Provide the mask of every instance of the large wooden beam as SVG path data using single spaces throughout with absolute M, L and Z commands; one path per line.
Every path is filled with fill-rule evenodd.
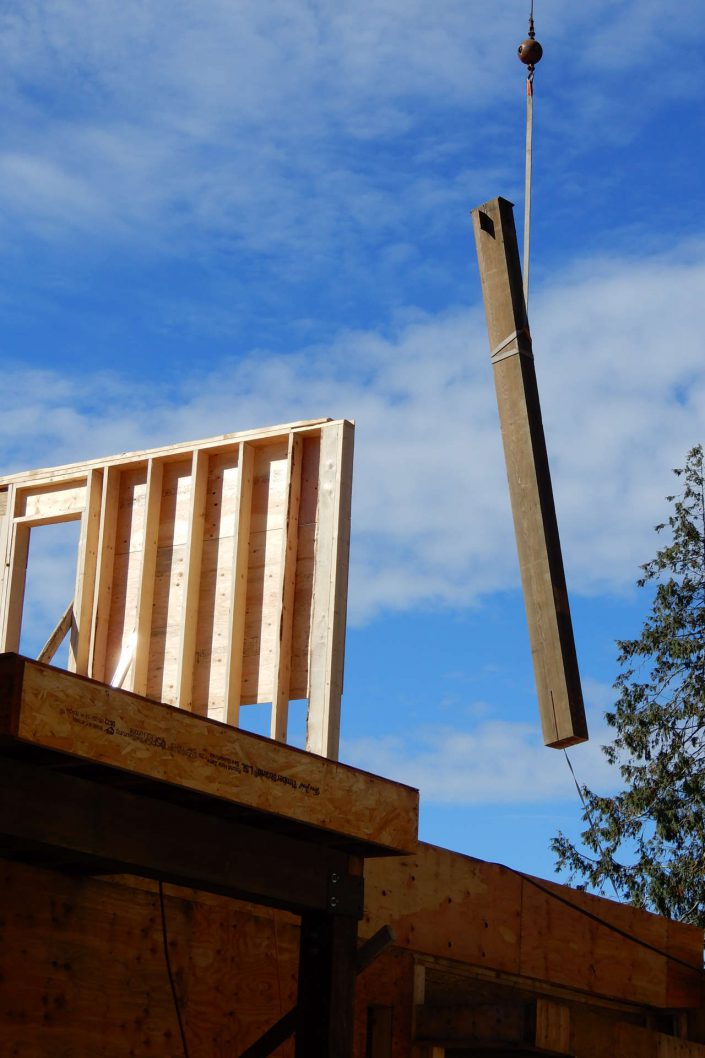
M 353 1041 L 357 922 L 354 918 L 315 912 L 303 914 L 301 924 L 295 1058 L 351 1058 Z
M 561 748 L 587 740 L 588 735 L 544 435 L 531 342 L 523 291 L 520 262 L 511 203 L 500 197 L 473 210 L 473 220 L 510 494 L 544 741 L 547 746 Z
M 266 814 L 273 829 L 277 824 L 291 833 L 304 824 L 336 838 L 338 846 L 374 855 L 414 848 L 418 816 L 418 792 L 408 787 L 205 718 L 14 655 L 0 656 L 0 753 L 4 745 L 67 755 L 104 772 L 106 782 L 116 768 L 142 779 L 167 784 L 184 800 L 204 795 L 228 802 L 233 813 L 247 818 L 252 810 Z
M 356 858 L 324 846 L 160 800 L 152 788 L 148 797 L 58 770 L 36 763 L 5 759 L 0 770 L 0 849 L 2 856 L 65 869 L 81 869 L 89 873 L 128 873 L 278 907 L 296 913 L 318 911 L 332 917 L 342 914 L 355 918 L 362 913 L 362 880 Z
M 298 1005 L 292 1008 L 241 1054 L 239 1058 L 268 1058 L 280 1046 L 295 1033 L 300 1017 Z M 394 935 L 392 930 L 385 925 L 370 938 L 356 951 L 354 967 L 356 976 L 360 974 L 381 954 L 394 943 Z M 377 1052 L 373 1050 L 372 1058 L 378 1058 Z M 383 1008 L 390 1011 L 392 1008 Z

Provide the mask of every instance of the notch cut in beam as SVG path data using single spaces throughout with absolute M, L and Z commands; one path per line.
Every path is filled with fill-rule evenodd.
M 473 210 L 473 221 L 515 531 L 543 734 L 546 746 L 561 748 L 587 740 L 588 734 L 548 462 L 524 295 L 512 204 L 499 197 Z

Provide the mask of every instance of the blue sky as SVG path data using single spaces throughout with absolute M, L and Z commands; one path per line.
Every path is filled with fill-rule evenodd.
M 4 388 L 0 433 L 3 472 L 310 417 L 343 416 L 357 420 L 349 631 L 343 722 L 343 759 L 421 786 L 423 838 L 550 876 L 549 836 L 579 827 L 577 798 L 563 757 L 541 743 L 469 211 L 499 193 L 523 207 L 524 72 L 514 53 L 526 30 L 527 3 L 411 0 L 96 1 L 29 2 L 5 6 L 0 24 L 0 300 Z M 702 437 L 705 407 L 702 313 L 705 289 L 703 4 L 685 1 L 672 9 L 648 0 L 598 0 L 582 5 L 535 0 L 536 29 L 546 53 L 536 75 L 531 321 L 546 433 L 593 740 L 571 754 L 579 779 L 606 787 L 612 781 L 598 754 L 615 671 L 614 639 L 637 633 L 644 604 L 633 586 L 640 564 L 652 556 L 673 468 Z M 47 551 L 37 554 L 48 626 L 67 603 Z

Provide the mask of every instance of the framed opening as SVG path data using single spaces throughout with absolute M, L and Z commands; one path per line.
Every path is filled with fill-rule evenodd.
M 80 519 L 34 526 L 30 530 L 20 634 L 20 653 L 31 658 L 37 658 L 57 626 L 73 597 L 76 577 L 76 564 L 81 526 Z M 50 664 L 67 669 L 70 637 L 68 630 Z

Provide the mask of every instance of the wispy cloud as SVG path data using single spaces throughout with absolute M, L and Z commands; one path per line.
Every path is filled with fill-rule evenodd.
M 575 784 L 562 751 L 547 751 L 538 737 L 535 723 L 487 719 L 475 723 L 467 722 L 460 728 L 436 725 L 381 737 L 349 739 L 343 743 L 343 757 L 347 762 L 419 788 L 425 803 L 442 805 L 537 804 L 560 800 L 573 801 L 578 797 Z M 592 741 L 572 748 L 569 752 L 579 783 L 606 791 L 618 785 L 619 778 L 607 764 L 599 746 L 609 739 L 609 732 L 601 716 L 601 704 L 610 691 L 586 680 L 587 709 Z
M 502 188 L 514 192 L 518 168 L 510 148 L 522 109 L 502 106 L 516 94 L 522 76 L 514 55 L 514 40 L 523 33 L 525 12 L 517 6 L 443 0 L 431 8 L 420 0 L 359 0 L 346 8 L 326 0 L 261 0 L 232 4 L 226 0 L 126 2 L 104 0 L 89 7 L 77 0 L 35 0 L 4 13 L 0 31 L 4 59 L 0 82 L 4 105 L 3 149 L 0 153 L 0 194 L 6 230 L 19 226 L 46 240 L 89 238 L 133 241 L 143 250 L 187 252 L 215 233 L 232 245 L 259 253 L 332 253 L 356 245 L 360 237 L 388 239 L 444 203 L 459 211 Z M 676 16 L 664 20 L 662 6 L 651 2 L 593 3 L 589 11 L 546 0 L 540 14 L 551 52 L 551 72 L 561 91 L 549 91 L 543 115 L 548 138 L 558 132 L 563 146 L 555 161 L 588 153 L 612 128 L 619 137 L 634 133 L 673 91 L 684 90 L 682 63 L 672 62 L 674 53 L 705 29 L 702 4 L 682 3 Z M 648 70 L 636 91 L 615 91 L 616 79 L 625 88 L 636 67 Z M 658 79 L 647 75 L 658 64 Z
M 258 349 L 240 361 L 221 361 L 156 387 L 141 380 L 101 372 L 76 380 L 51 371 L 35 372 L 18 365 L 5 371 L 6 394 L 0 431 L 6 469 L 51 464 L 282 421 L 325 415 L 357 419 L 351 595 L 353 617 L 358 622 L 386 609 L 467 605 L 491 592 L 515 586 L 518 581 L 501 448 L 483 320 L 478 312 L 457 311 L 400 323 L 390 335 L 344 332 L 329 344 L 278 357 Z M 625 591 L 654 549 L 652 526 L 661 518 L 673 468 L 681 464 L 688 448 L 701 439 L 705 410 L 705 362 L 699 328 L 699 294 L 705 283 L 705 256 L 700 246 L 688 245 L 679 256 L 637 261 L 592 261 L 535 297 L 534 312 L 537 367 L 569 582 L 573 592 Z

